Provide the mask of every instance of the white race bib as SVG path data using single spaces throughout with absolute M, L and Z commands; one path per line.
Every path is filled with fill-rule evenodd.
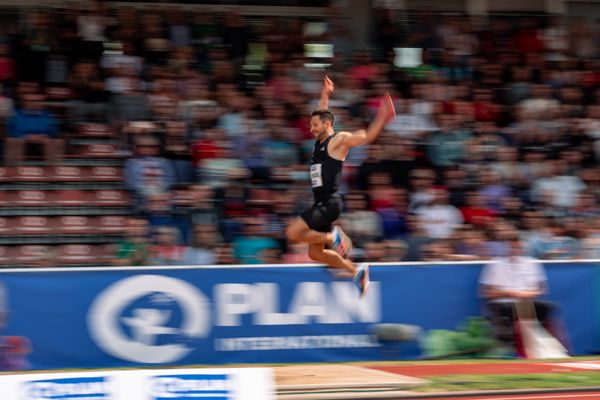
M 323 183 L 321 171 L 322 164 L 314 164 L 310 165 L 310 176 L 313 189 L 315 187 L 319 187 L 323 186 Z

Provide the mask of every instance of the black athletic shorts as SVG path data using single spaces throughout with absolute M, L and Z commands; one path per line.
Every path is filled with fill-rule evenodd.
M 343 201 L 341 196 L 336 194 L 323 201 L 317 202 L 309 209 L 300 214 L 301 217 L 311 229 L 321 232 L 327 232 L 331 231 L 333 222 L 339 218 L 343 208 Z

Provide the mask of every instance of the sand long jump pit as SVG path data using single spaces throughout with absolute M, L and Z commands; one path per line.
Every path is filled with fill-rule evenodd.
M 354 365 L 334 364 L 327 365 L 294 365 L 273 367 L 276 383 L 278 399 L 341 399 L 352 398 L 352 396 L 360 396 L 360 398 L 388 398 L 393 395 L 399 395 L 414 387 L 426 383 L 423 379 L 375 370 Z

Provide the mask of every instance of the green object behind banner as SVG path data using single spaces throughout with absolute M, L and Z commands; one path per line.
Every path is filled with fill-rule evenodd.
M 502 357 L 507 356 L 499 347 L 493 336 L 491 328 L 486 319 L 482 317 L 469 317 L 466 321 L 461 324 L 456 331 L 446 330 L 431 330 L 427 332 L 421 342 L 421 346 L 426 358 L 448 358 L 467 357 L 471 358 L 494 357 Z

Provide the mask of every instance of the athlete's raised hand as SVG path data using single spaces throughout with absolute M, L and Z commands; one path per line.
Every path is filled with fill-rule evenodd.
M 386 124 L 395 118 L 396 114 L 393 100 L 390 95 L 390 94 L 386 92 L 382 99 L 378 112 L 378 113 L 385 122 Z
M 325 76 L 323 80 L 323 86 L 321 92 L 320 100 L 319 105 L 319 109 L 326 109 L 328 108 L 329 98 L 332 93 L 333 93 L 334 89 L 334 84 L 330 78 L 326 76 Z
M 327 76 L 325 76 L 323 80 L 323 83 L 322 94 L 329 96 L 333 93 L 334 89 L 334 84 L 332 80 Z

